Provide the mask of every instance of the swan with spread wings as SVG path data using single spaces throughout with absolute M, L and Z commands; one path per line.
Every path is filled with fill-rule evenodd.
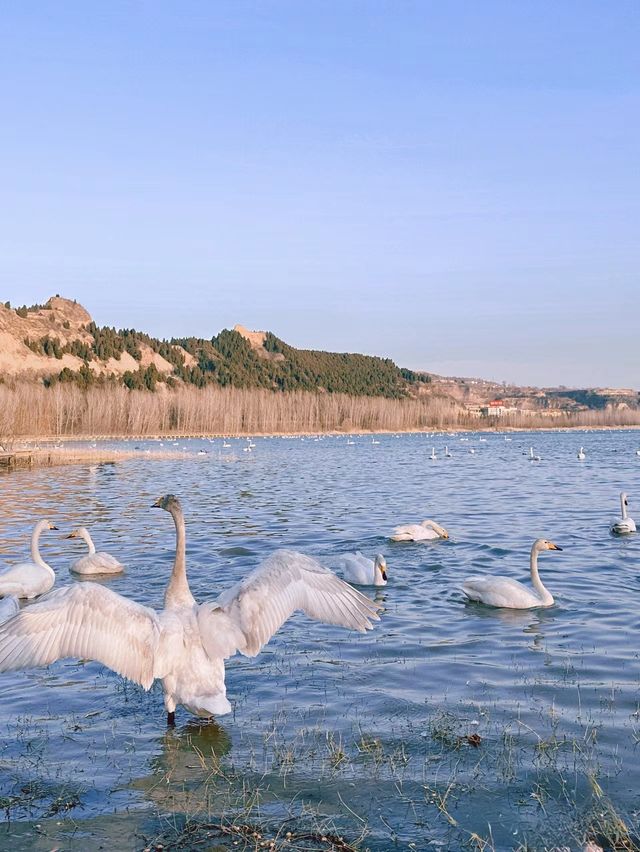
M 165 495 L 153 505 L 171 513 L 176 527 L 176 555 L 162 610 L 158 612 L 122 596 L 101 585 L 89 582 L 58 589 L 0 625 L 0 672 L 46 665 L 63 658 L 76 657 L 98 661 L 148 690 L 156 678 L 162 680 L 168 725 L 175 725 L 175 709 L 179 704 L 198 717 L 221 715 L 232 711 L 225 689 L 225 660 L 238 652 L 254 657 L 296 609 L 316 620 L 363 632 L 372 628 L 372 621 L 378 620 L 378 606 L 312 558 L 286 549 L 275 552 L 249 575 L 213 601 L 197 604 L 190 591 L 186 573 L 185 523 L 180 503 L 174 495 Z

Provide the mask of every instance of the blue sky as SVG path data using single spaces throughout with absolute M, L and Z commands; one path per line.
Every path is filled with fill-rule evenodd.
M 430 2 L 336 0 L 293 2 L 161 2 L 21 2 L 6 3 L 0 20 L 2 129 L 0 136 L 0 296 L 16 304 L 41 301 L 56 292 L 82 301 L 99 324 L 134 327 L 159 336 L 211 335 L 236 323 L 272 331 L 295 346 L 386 355 L 407 367 L 526 383 L 639 386 L 638 313 L 640 254 L 640 2 L 575 0 Z

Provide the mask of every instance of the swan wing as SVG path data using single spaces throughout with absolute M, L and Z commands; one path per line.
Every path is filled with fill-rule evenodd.
M 219 596 L 215 602 L 202 604 L 199 608 L 198 618 L 203 644 L 209 656 L 232 656 L 237 650 L 247 656 L 255 656 L 290 616 L 299 609 L 315 620 L 363 632 L 372 628 L 372 621 L 378 620 L 378 606 L 309 556 L 291 551 L 281 550 L 275 552 L 247 577 Z
M 19 612 L 20 608 L 18 597 L 14 595 L 11 595 L 0 599 L 0 624 L 11 618 Z
M 98 584 L 84 583 L 55 590 L 33 605 L 29 606 L 0 626 L 0 672 L 47 665 L 59 659 L 75 657 L 99 661 L 114 671 L 148 689 L 154 680 L 154 655 L 159 626 L 156 614 L 153 610 L 133 602 Z
M 540 605 L 540 598 L 531 590 L 521 583 L 508 577 L 474 576 L 466 579 L 463 584 L 463 590 L 469 599 L 495 607 L 528 608 L 533 606 Z
M 415 540 L 418 538 L 423 537 L 423 533 L 425 532 L 425 528 L 418 524 L 400 525 L 394 529 L 391 539 L 395 541 L 406 541 Z

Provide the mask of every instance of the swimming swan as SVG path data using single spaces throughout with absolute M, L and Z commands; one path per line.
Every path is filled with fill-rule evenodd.
M 586 455 L 584 451 L 582 446 L 577 454 L 577 458 L 580 460 L 584 460 L 586 459 Z
M 373 560 L 366 557 L 358 550 L 355 554 L 345 554 L 336 561 L 336 566 L 342 570 L 343 578 L 350 583 L 361 585 L 383 586 L 387 584 L 387 568 L 386 561 L 383 555 L 379 554 Z
M 636 532 L 636 525 L 634 520 L 628 517 L 627 510 L 628 502 L 626 493 L 622 492 L 620 495 L 621 511 L 621 518 L 614 520 L 610 526 L 610 532 L 619 535 L 624 535 Z
M 113 574 L 122 572 L 124 566 L 113 556 L 105 552 L 96 552 L 95 546 L 88 531 L 85 527 L 79 527 L 71 532 L 66 538 L 69 539 L 82 539 L 87 543 L 89 550 L 88 554 L 75 560 L 70 567 L 70 571 L 74 573 L 83 575 L 102 574 Z
M 31 539 L 31 562 L 20 563 L 12 566 L 0 573 L 0 597 L 15 595 L 19 598 L 30 599 L 47 592 L 53 587 L 55 580 L 55 574 L 53 570 L 42 558 L 39 551 L 39 541 L 41 533 L 45 530 L 57 530 L 57 528 L 47 520 L 41 520 L 35 525 Z
M 480 602 L 493 607 L 502 607 L 518 609 L 526 609 L 536 607 L 547 607 L 553 605 L 554 599 L 542 583 L 539 577 L 537 565 L 538 554 L 544 550 L 563 550 L 559 546 L 545 539 L 537 539 L 532 545 L 530 559 L 530 567 L 533 590 L 517 581 L 507 577 L 477 576 L 467 578 L 463 584 L 463 591 L 471 600 Z
M 255 570 L 216 599 L 198 605 L 190 592 L 186 574 L 184 517 L 178 499 L 169 494 L 152 504 L 171 513 L 176 527 L 176 556 L 164 599 L 164 609 L 158 612 L 124 597 L 99 584 L 88 582 L 59 589 L 0 626 L 0 672 L 45 665 L 66 657 L 79 657 L 98 661 L 148 690 L 156 677 L 162 680 L 168 725 L 175 724 L 175 707 L 180 704 L 199 717 L 229 713 L 232 707 L 226 697 L 224 660 L 237 652 L 254 657 L 296 609 L 304 611 L 310 618 L 363 632 L 371 628 L 380 607 L 308 556 L 290 551 L 276 551 Z
M 432 520 L 425 520 L 418 524 L 412 524 L 395 527 L 391 540 L 395 541 L 418 541 L 442 539 L 449 539 L 449 532 Z

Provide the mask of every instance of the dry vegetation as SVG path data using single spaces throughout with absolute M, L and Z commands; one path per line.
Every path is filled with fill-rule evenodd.
M 392 399 L 299 391 L 287 393 L 256 389 L 207 387 L 202 389 L 184 387 L 153 393 L 117 387 L 100 387 L 83 390 L 73 385 L 59 385 L 49 388 L 34 384 L 20 383 L 13 386 L 0 386 L 0 445 L 8 448 L 14 440 L 28 436 L 134 436 L 218 434 L 222 435 L 351 431 L 402 431 L 453 428 L 503 427 L 640 426 L 640 412 L 631 410 L 609 411 L 591 411 L 551 418 L 541 415 L 478 420 L 449 398 L 432 396 L 415 399 Z

